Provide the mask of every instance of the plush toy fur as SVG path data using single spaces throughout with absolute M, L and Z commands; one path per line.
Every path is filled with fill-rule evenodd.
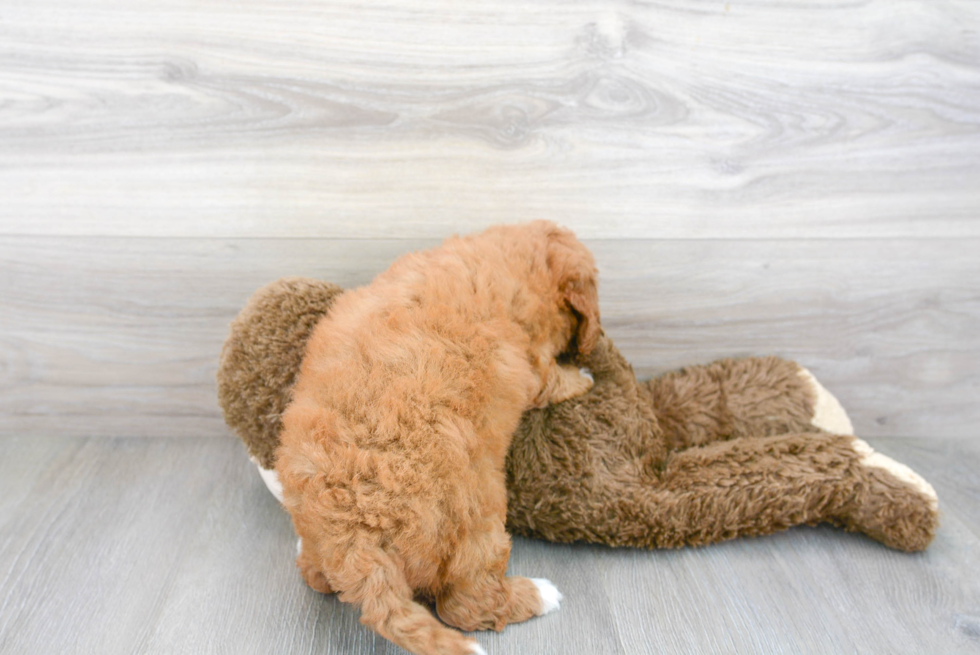
M 694 366 L 642 383 L 605 335 L 583 363 L 596 377 L 593 389 L 581 397 L 526 412 L 511 444 L 507 461 L 508 529 L 513 533 L 560 541 L 587 541 L 617 546 L 672 547 L 707 544 L 741 536 L 764 535 L 796 525 L 828 522 L 867 535 L 892 548 L 914 552 L 928 547 L 938 525 L 938 505 L 933 487 L 907 467 L 876 452 L 852 434 L 851 424 L 840 405 L 808 372 L 792 362 L 772 357 L 721 361 L 705 366 Z M 219 401 L 229 426 L 242 438 L 273 493 L 277 492 L 273 469 L 281 422 L 310 332 L 342 290 L 329 282 L 287 277 L 258 290 L 233 323 L 221 356 L 218 378 Z

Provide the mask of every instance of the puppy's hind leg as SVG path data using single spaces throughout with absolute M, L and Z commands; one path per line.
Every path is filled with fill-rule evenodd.
M 305 543 L 303 539 L 299 538 L 297 545 L 297 557 L 296 562 L 302 576 L 308 585 L 313 589 L 321 593 L 327 594 L 334 593 L 328 582 L 319 565 L 318 559 L 315 554 L 315 547 L 308 538 Z
M 460 547 L 460 553 L 451 567 L 453 578 L 446 590 L 437 596 L 437 613 L 446 622 L 467 631 L 485 629 L 502 630 L 507 624 L 520 622 L 558 609 L 563 596 L 549 580 L 505 576 L 511 545 L 502 523 L 494 521 L 494 525 L 489 532 L 482 532 L 471 537 Z

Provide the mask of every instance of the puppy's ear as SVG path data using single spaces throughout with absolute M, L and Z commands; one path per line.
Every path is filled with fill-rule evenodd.
M 585 246 L 568 230 L 549 222 L 539 221 L 533 225 L 544 232 L 547 240 L 547 264 L 552 273 L 561 297 L 576 317 L 578 325 L 574 339 L 574 348 L 580 355 L 587 356 L 594 349 L 601 334 L 597 285 L 597 272 L 593 256 Z
M 564 290 L 564 296 L 566 301 L 578 320 L 578 326 L 575 336 L 575 349 L 583 356 L 589 355 L 595 347 L 601 332 L 597 287 L 594 276 L 581 280 L 576 280 L 569 283 Z

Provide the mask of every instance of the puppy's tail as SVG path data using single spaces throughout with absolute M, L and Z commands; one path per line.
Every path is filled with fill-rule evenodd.
M 401 570 L 383 550 L 375 549 L 358 553 L 355 569 L 365 574 L 340 594 L 340 600 L 360 605 L 362 611 L 361 622 L 401 647 L 418 655 L 486 655 L 477 642 L 442 624 L 423 606 L 413 600 L 413 594 Z

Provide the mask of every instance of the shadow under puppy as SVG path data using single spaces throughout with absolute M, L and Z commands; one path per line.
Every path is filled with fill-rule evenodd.
M 593 380 L 573 365 L 559 363 L 558 357 L 589 355 L 600 334 L 595 263 L 590 253 L 570 232 L 545 221 L 516 226 L 500 226 L 475 236 L 449 239 L 436 249 L 404 256 L 367 286 L 342 294 L 311 334 L 289 405 L 284 413 L 275 468 L 282 486 L 283 502 L 301 539 L 298 565 L 309 586 L 360 606 L 363 622 L 405 649 L 423 655 L 481 653 L 478 643 L 444 626 L 412 598 L 419 592 L 434 598 L 439 616 L 447 623 L 465 630 L 496 628 L 556 609 L 561 596 L 549 581 L 505 576 L 512 543 L 505 529 L 507 506 L 504 466 L 510 442 L 525 410 L 566 400 L 589 391 Z

